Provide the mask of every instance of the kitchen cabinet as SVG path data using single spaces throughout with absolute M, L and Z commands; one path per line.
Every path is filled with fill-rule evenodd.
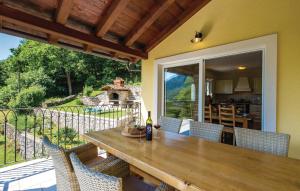
M 216 80 L 215 83 L 214 93 L 217 94 L 232 94 L 233 92 L 233 81 L 231 80 Z
M 253 81 L 253 93 L 260 94 L 262 94 L 262 78 L 254 78 Z

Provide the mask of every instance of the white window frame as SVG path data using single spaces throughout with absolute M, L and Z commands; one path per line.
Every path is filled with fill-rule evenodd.
M 257 51 L 263 51 L 262 68 L 262 77 L 263 75 L 262 84 L 262 131 L 276 132 L 277 112 L 277 61 L 277 34 L 269 35 L 247 40 L 232 43 L 195 51 L 158 59 L 154 63 L 154 74 L 153 109 L 153 113 L 154 121 L 157 121 L 158 116 L 161 115 L 161 111 L 163 111 L 163 104 L 158 104 L 163 102 L 164 97 L 162 88 L 164 87 L 163 74 L 163 69 L 165 68 L 199 63 L 199 90 L 203 90 L 199 94 L 199 116 L 203 116 L 202 111 L 204 101 L 203 91 L 205 71 L 204 68 L 204 60 L 227 56 Z M 199 117 L 199 121 L 203 120 Z

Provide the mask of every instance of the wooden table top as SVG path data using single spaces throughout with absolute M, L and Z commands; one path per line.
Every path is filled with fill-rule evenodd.
M 300 160 L 292 159 L 244 149 L 223 144 L 205 141 L 201 139 L 160 131 L 160 138 L 149 142 L 145 140 L 141 143 L 136 139 L 125 137 L 121 135 L 121 129 L 113 129 L 88 133 L 83 136 L 86 140 L 106 150 L 110 153 L 126 161 L 130 164 L 180 190 L 203 190 L 207 191 L 214 190 L 239 190 L 243 191 L 264 190 L 264 191 L 271 190 L 300 190 Z

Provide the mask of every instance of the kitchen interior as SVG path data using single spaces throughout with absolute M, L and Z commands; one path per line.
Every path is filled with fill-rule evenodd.
M 261 121 L 262 112 L 262 51 L 255 51 L 257 52 L 244 53 L 242 54 L 216 58 L 205 60 L 205 106 L 210 105 L 213 118 L 212 123 L 218 123 L 218 106 L 227 107 L 234 106 L 236 119 L 242 119 L 240 121 L 236 120 L 236 126 L 246 127 L 247 128 L 261 130 L 262 126 L 262 119 Z M 245 121 L 246 121 L 245 126 L 240 122 Z

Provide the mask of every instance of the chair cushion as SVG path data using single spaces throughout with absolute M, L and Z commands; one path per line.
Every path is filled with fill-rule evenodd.
M 136 177 L 132 176 L 129 176 L 123 179 L 123 183 L 124 191 L 154 191 L 155 189 L 155 187 L 145 183 L 141 180 Z

